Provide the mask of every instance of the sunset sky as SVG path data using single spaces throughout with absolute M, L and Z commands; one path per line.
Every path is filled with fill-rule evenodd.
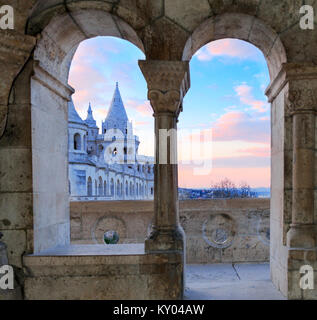
M 184 100 L 184 110 L 179 119 L 179 187 L 208 187 L 226 177 L 237 183 L 245 181 L 253 187 L 270 187 L 270 107 L 264 94 L 265 89 L 269 83 L 269 76 L 265 60 L 261 52 L 250 44 L 239 40 L 225 39 L 213 42 L 200 49 L 190 61 L 191 87 Z M 151 108 L 147 99 L 147 88 L 146 83 L 137 63 L 139 59 L 145 59 L 144 54 L 130 42 L 110 37 L 97 37 L 81 43 L 74 57 L 70 70 L 69 83 L 76 91 L 73 97 L 75 106 L 80 116 L 85 120 L 89 102 L 91 102 L 95 118 L 99 127 L 107 114 L 115 87 L 115 82 L 119 81 L 119 86 L 129 119 L 133 122 L 134 133 L 140 137 L 141 144 L 138 153 L 153 156 L 154 144 L 154 121 Z

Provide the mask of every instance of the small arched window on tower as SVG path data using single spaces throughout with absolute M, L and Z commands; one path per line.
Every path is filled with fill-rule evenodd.
M 103 196 L 103 184 L 102 177 L 99 177 L 98 193 L 99 196 Z
M 125 146 L 123 150 L 125 155 L 127 154 L 127 148 Z
M 117 180 L 116 189 L 116 195 L 117 197 L 121 196 L 120 191 L 120 182 L 121 181 Z
M 130 183 L 130 196 L 134 195 L 133 194 L 133 186 L 131 181 Z
M 87 135 L 85 134 L 83 138 L 83 149 L 86 153 L 87 151 Z
M 104 149 L 102 145 L 99 145 L 98 148 L 98 153 L 99 155 L 102 154 L 103 150 Z
M 117 148 L 114 148 L 114 149 L 112 153 L 113 156 L 116 156 L 118 152 L 117 153 Z
M 112 177 L 110 187 L 110 192 L 111 196 L 114 196 L 114 181 Z
M 76 133 L 74 136 L 74 150 L 81 150 L 81 138 L 80 134 Z
M 104 196 L 107 196 L 107 183 L 108 182 L 104 181 Z
M 92 191 L 93 193 L 92 188 L 92 181 L 91 177 L 89 177 L 87 183 L 87 194 L 90 198 L 92 195 Z

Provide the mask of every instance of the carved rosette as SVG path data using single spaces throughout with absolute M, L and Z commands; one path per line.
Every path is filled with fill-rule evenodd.
M 297 113 L 308 113 L 306 112 L 312 113 L 317 112 L 317 98 L 316 91 L 312 89 L 292 89 L 285 93 L 285 111 L 286 115 L 293 115 Z
M 171 61 L 143 60 L 139 61 L 139 65 L 148 85 L 148 98 L 150 101 L 155 114 L 164 113 L 168 113 L 175 114 L 177 117 L 182 108 L 182 101 L 188 90 L 190 85 L 189 68 L 189 64 L 187 60 L 186 62 L 180 61 Z

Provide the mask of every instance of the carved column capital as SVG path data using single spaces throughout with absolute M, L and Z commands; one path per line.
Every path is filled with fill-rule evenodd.
M 285 94 L 285 111 L 287 115 L 293 115 L 299 113 L 312 113 L 317 112 L 317 98 L 316 89 L 308 88 L 300 88 L 296 89 L 289 89 Z
M 177 116 L 182 109 L 182 105 L 183 99 L 187 92 L 190 86 L 189 63 L 188 61 L 171 61 L 149 60 L 140 60 L 139 63 L 140 68 L 147 82 L 148 88 L 148 98 L 150 101 L 155 114 L 164 113 L 171 113 Z

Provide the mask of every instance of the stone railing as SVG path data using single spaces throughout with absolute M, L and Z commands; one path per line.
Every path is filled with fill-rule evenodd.
M 196 200 L 180 201 L 180 221 L 186 233 L 186 262 L 199 264 L 208 263 L 249 262 L 269 261 L 269 243 L 270 231 L 269 227 L 270 205 L 270 199 L 232 199 L 230 200 Z M 119 243 L 143 243 L 149 229 L 153 215 L 153 201 L 99 201 L 97 202 L 71 202 L 71 239 L 74 244 L 84 244 L 103 243 L 103 233 L 110 230 L 117 231 L 120 237 Z

